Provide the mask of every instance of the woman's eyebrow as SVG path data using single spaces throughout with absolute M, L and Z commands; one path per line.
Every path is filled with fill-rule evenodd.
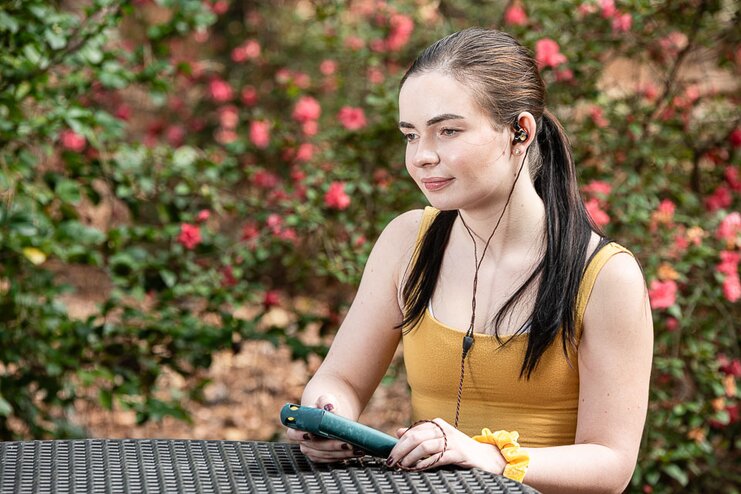
M 455 114 L 447 113 L 445 114 L 441 114 L 430 119 L 425 123 L 428 127 L 436 124 L 442 121 L 451 120 L 464 119 L 465 117 Z M 403 121 L 399 121 L 399 128 L 416 128 L 413 124 Z

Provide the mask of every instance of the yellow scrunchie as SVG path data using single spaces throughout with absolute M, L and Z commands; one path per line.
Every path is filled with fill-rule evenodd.
M 522 449 L 518 443 L 519 433 L 516 431 L 509 432 L 504 430 L 493 432 L 488 428 L 484 428 L 480 435 L 474 436 L 473 439 L 481 443 L 491 444 L 497 447 L 500 451 L 507 463 L 503 472 L 503 476 L 522 483 L 530 460 L 528 451 Z

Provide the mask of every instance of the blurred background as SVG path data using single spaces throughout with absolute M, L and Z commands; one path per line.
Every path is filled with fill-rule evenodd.
M 374 240 L 393 216 L 426 203 L 403 169 L 403 138 L 396 128 L 398 80 L 418 52 L 436 39 L 467 26 L 486 26 L 508 31 L 534 52 L 548 89 L 548 104 L 571 138 L 587 210 L 609 236 L 632 249 L 644 267 L 653 309 L 656 338 L 650 409 L 632 492 L 740 492 L 738 381 L 740 376 L 741 118 L 738 108 L 741 43 L 738 2 L 721 0 L 587 0 L 583 1 L 391 0 L 0 0 L 0 439 L 91 437 L 147 437 L 284 440 L 277 418 L 282 403 L 299 400 L 304 385 L 319 364 L 352 298 Z M 403 363 L 396 358 L 361 421 L 390 432 L 410 419 Z

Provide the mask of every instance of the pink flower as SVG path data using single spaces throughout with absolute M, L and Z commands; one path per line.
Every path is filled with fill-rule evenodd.
M 675 30 L 659 40 L 659 45 L 664 51 L 664 56 L 668 58 L 675 56 L 688 44 L 688 37 L 683 33 Z
M 60 133 L 59 138 L 63 148 L 67 150 L 76 152 L 80 152 L 84 150 L 86 146 L 86 141 L 85 137 L 77 133 L 70 129 L 66 129 Z
M 184 141 L 186 136 L 186 129 L 181 125 L 172 125 L 167 128 L 165 133 L 167 141 L 173 146 L 177 147 L 181 145 Z
M 330 185 L 324 197 L 324 202 L 327 207 L 340 210 L 346 209 L 350 205 L 351 199 L 346 193 L 344 189 L 345 184 L 338 181 L 334 181 Z
M 600 128 L 604 128 L 608 126 L 609 122 L 604 118 L 603 113 L 603 109 L 600 107 L 595 105 L 590 108 L 590 115 L 592 119 L 596 126 Z
M 716 271 L 727 276 L 731 276 L 738 275 L 738 267 L 741 256 L 740 252 L 728 251 L 724 250 L 719 253 L 719 255 L 721 262 L 716 265 Z
M 313 156 L 314 152 L 314 146 L 310 143 L 302 143 L 299 147 L 296 153 L 295 159 L 300 162 L 306 162 L 310 161 Z
M 588 213 L 591 218 L 597 226 L 601 228 L 609 223 L 610 219 L 609 215 L 601 209 L 600 204 L 598 199 L 593 198 L 586 201 L 585 206 Z
M 347 129 L 352 131 L 362 129 L 367 124 L 364 112 L 362 108 L 357 107 L 344 106 L 340 110 L 337 116 L 342 125 Z
M 613 32 L 617 33 L 626 32 L 630 31 L 632 24 L 632 17 L 630 13 L 623 13 L 615 16 L 612 21 L 612 28 Z
M 737 192 L 741 192 L 741 179 L 739 179 L 739 174 L 738 169 L 732 166 L 727 166 L 724 171 L 724 174 L 726 181 L 731 189 L 732 190 Z
M 233 273 L 233 270 L 231 266 L 224 266 L 221 271 L 222 277 L 222 286 L 226 288 L 235 286 L 238 283 Z
M 402 14 L 393 14 L 390 19 L 390 32 L 385 44 L 387 49 L 390 51 L 397 51 L 404 47 L 408 43 L 414 28 L 414 22 L 410 17 Z
M 308 96 L 302 96 L 296 104 L 292 115 L 295 120 L 300 123 L 313 120 L 317 120 L 321 114 L 321 107 L 318 101 L 312 97 Z
M 608 19 L 614 16 L 617 12 L 614 2 L 614 0 L 599 0 L 599 5 L 601 10 L 601 14 L 603 18 Z
M 335 73 L 337 69 L 337 62 L 330 59 L 326 59 L 321 62 L 319 67 L 322 74 L 326 76 L 329 76 Z
M 720 223 L 716 231 L 716 237 L 720 240 L 724 240 L 729 243 L 735 243 L 738 236 L 741 231 L 741 213 L 737 212 L 732 212 L 724 217 Z
M 187 249 L 190 250 L 194 249 L 197 245 L 201 243 L 201 235 L 200 228 L 196 225 L 191 224 L 187 223 L 183 223 L 179 234 L 176 240 L 181 244 Z
M 242 240 L 247 241 L 251 240 L 259 236 L 259 229 L 256 223 L 250 222 L 245 225 L 242 230 L 242 237 L 241 235 Z
M 272 307 L 280 304 L 280 295 L 276 290 L 271 290 L 264 293 L 263 306 L 266 310 Z
M 595 13 L 597 9 L 596 5 L 593 4 L 588 2 L 587 2 L 580 4 L 579 7 L 578 6 L 577 11 L 582 17 Z
M 274 213 L 270 214 L 266 220 L 266 224 L 273 234 L 278 234 L 282 228 L 283 218 L 279 215 Z
M 741 377 L 741 361 L 738 359 L 734 359 L 729 362 L 724 358 L 725 362 L 723 362 L 719 369 L 722 372 L 727 375 L 731 375 L 737 378 Z
M 213 78 L 209 83 L 209 93 L 212 99 L 217 102 L 221 103 L 226 102 L 232 99 L 233 95 L 233 91 L 231 86 L 225 81 L 217 78 Z
M 574 80 L 574 75 L 572 70 L 567 68 L 568 69 L 555 69 L 554 73 L 557 81 L 560 82 L 566 82 Z
M 210 6 L 213 13 L 217 15 L 223 15 L 228 11 L 229 5 L 228 1 L 224 0 L 216 0 Z
M 560 52 L 560 48 L 557 42 L 549 38 L 545 38 L 537 41 L 535 45 L 535 57 L 539 67 L 555 67 L 567 61 L 567 58 Z
M 278 176 L 264 169 L 261 169 L 254 173 L 251 179 L 251 182 L 258 187 L 265 189 L 271 189 L 277 186 L 279 182 Z
M 607 196 L 611 193 L 612 188 L 611 184 L 603 181 L 594 180 L 582 188 L 583 191 L 587 193 L 602 195 Z
M 526 13 L 519 2 L 517 2 L 509 6 L 504 14 L 504 23 L 510 25 L 514 25 L 523 26 L 527 24 L 528 20 Z
M 723 281 L 723 293 L 725 298 L 730 302 L 735 302 L 741 298 L 741 281 L 737 273 L 726 277 Z
M 221 144 L 226 145 L 232 143 L 236 141 L 238 136 L 234 130 L 221 128 L 216 130 L 215 135 L 215 140 Z
M 367 78 L 370 83 L 375 85 L 383 83 L 385 77 L 383 73 L 380 69 L 374 67 L 370 67 L 367 72 Z
M 252 86 L 248 85 L 243 88 L 241 92 L 241 99 L 244 104 L 248 106 L 254 106 L 258 101 L 258 97 L 256 89 Z
M 311 79 L 309 75 L 305 73 L 301 72 L 295 72 L 293 75 L 294 84 L 298 87 L 302 89 L 308 88 L 311 84 Z
M 318 133 L 318 122 L 313 120 L 307 121 L 302 124 L 302 131 L 304 135 L 309 137 L 314 136 Z
M 671 280 L 664 281 L 652 280 L 650 284 L 649 292 L 650 304 L 653 309 L 663 309 L 668 308 L 674 305 L 676 301 L 677 285 L 675 281 Z
M 197 221 L 199 222 L 203 222 L 207 221 L 210 217 L 211 212 L 207 209 L 200 210 L 197 216 Z
M 346 47 L 354 51 L 357 51 L 361 49 L 366 45 L 363 39 L 357 36 L 352 35 L 347 37 L 346 36 L 344 43 Z
M 670 317 L 666 319 L 666 325 L 667 331 L 672 332 L 676 331 L 679 325 L 679 321 L 676 318 Z
M 705 205 L 707 210 L 711 212 L 729 207 L 732 203 L 732 196 L 729 187 L 725 185 L 719 185 L 711 196 L 705 199 Z
M 122 103 L 116 108 L 115 115 L 118 118 L 122 120 L 127 121 L 131 118 L 132 111 L 131 107 L 125 103 Z
M 732 147 L 736 148 L 741 147 L 741 128 L 736 128 L 731 132 L 730 137 L 730 142 L 732 146 Z
M 270 142 L 270 122 L 266 121 L 252 121 L 250 124 L 250 129 L 249 136 L 250 140 L 257 148 L 262 149 L 267 148 Z
M 218 109 L 219 121 L 221 126 L 227 129 L 235 129 L 239 123 L 238 111 L 236 107 L 232 105 L 228 105 Z
M 241 45 L 233 49 L 231 53 L 231 57 L 233 61 L 238 63 L 259 58 L 261 54 L 261 47 L 258 41 L 251 39 Z

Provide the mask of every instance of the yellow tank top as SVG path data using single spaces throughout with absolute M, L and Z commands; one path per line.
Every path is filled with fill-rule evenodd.
M 578 409 L 579 381 L 577 349 L 570 349 L 568 362 L 563 352 L 560 336 L 543 355 L 530 380 L 520 379 L 519 375 L 527 343 L 527 334 L 502 338 L 508 344 L 501 346 L 494 336 L 476 333 L 474 344 L 465 362 L 465 374 L 459 423 L 459 429 L 469 435 L 480 434 L 482 428 L 518 430 L 521 444 L 528 447 L 541 447 L 574 444 Z M 428 309 L 418 324 L 403 336 L 403 350 L 408 382 L 411 392 L 413 421 L 440 417 L 452 424 L 454 420 L 460 371 L 461 348 L 464 331 L 447 326 L 435 319 Z M 598 273 L 611 256 L 628 250 L 612 242 L 595 254 L 586 268 L 577 297 L 577 340 L 580 335 L 584 312 Z M 428 207 L 425 211 L 417 240 L 418 244 L 439 210 Z

